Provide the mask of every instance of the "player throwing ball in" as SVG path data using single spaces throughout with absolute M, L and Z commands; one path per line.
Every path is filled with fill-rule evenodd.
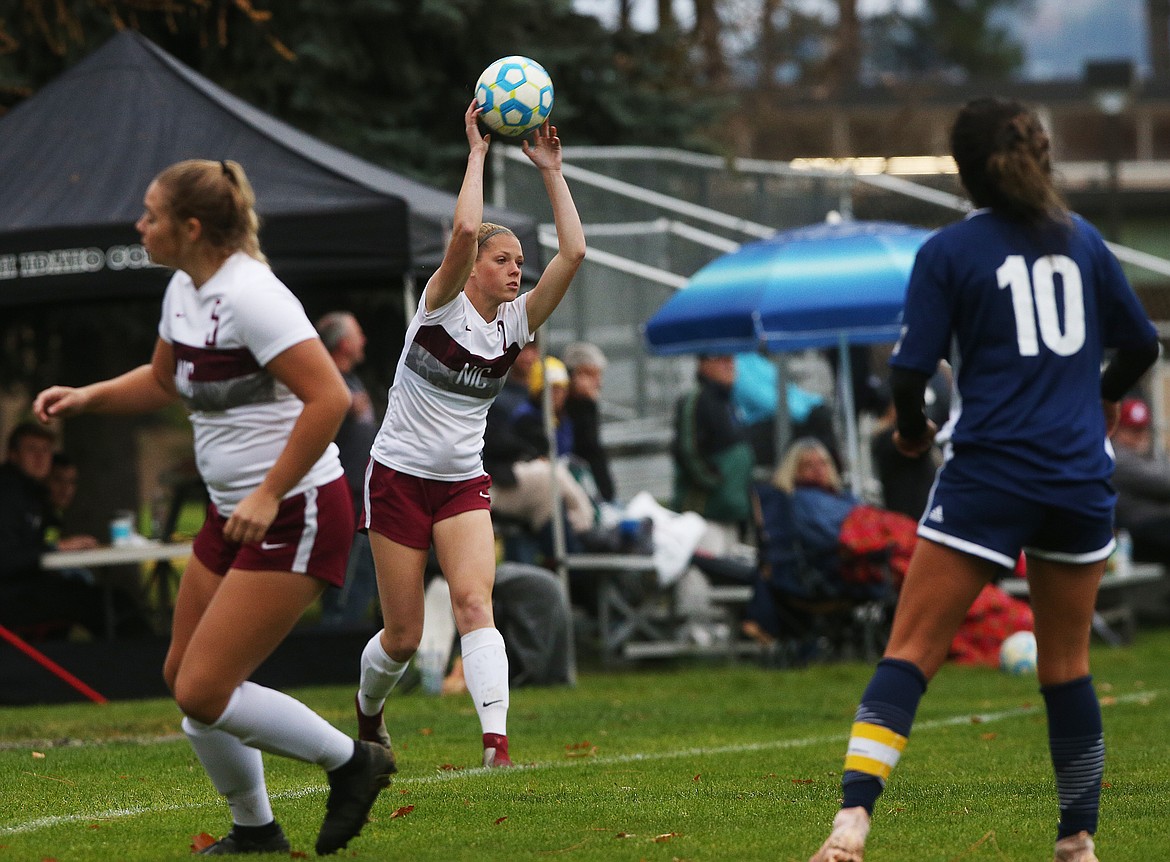
M 562 172 L 562 150 L 556 127 L 544 123 L 522 147 L 540 173 L 552 207 L 559 248 L 532 290 L 520 295 L 523 249 L 510 229 L 483 221 L 483 173 L 490 140 L 479 132 L 477 105 L 473 100 L 465 112 L 465 131 L 470 151 L 452 222 L 451 237 L 440 266 L 427 283 L 406 336 L 384 418 L 367 471 L 364 523 L 372 543 L 385 628 L 368 642 L 361 659 L 360 685 L 356 698 L 360 738 L 391 746 L 383 718 L 384 702 L 405 671 L 420 642 L 424 612 L 424 569 L 432 543 L 448 585 L 462 652 L 465 681 L 481 723 L 484 766 L 510 766 L 506 722 L 509 703 L 508 664 L 503 638 L 494 626 L 492 592 L 495 574 L 495 544 L 490 511 L 490 477 L 483 472 L 482 452 L 487 413 L 517 355 L 562 300 L 586 253 L 584 231 Z
M 930 447 L 936 430 L 924 413 L 924 390 L 940 359 L 951 358 L 962 403 L 946 456 L 918 530 L 919 537 L 899 599 L 889 643 L 856 712 L 844 766 L 842 804 L 828 838 L 811 862 L 861 862 L 874 805 L 907 742 L 919 701 L 944 659 L 965 613 L 984 585 L 1025 553 L 1038 649 L 1038 677 L 1045 704 L 1059 810 L 1054 856 L 1056 862 L 1094 862 L 1104 750 L 1101 714 L 1089 670 L 1089 638 L 1098 584 L 1114 546 L 1112 462 L 1106 439 L 1118 421 L 1120 400 L 1158 356 L 1158 336 L 1112 254 L 1094 227 L 1067 210 L 1052 183 L 1048 139 L 1035 114 L 1014 102 L 980 98 L 961 109 L 951 132 L 951 147 L 965 189 L 978 209 L 962 221 L 938 231 L 921 247 L 913 267 L 905 303 L 902 335 L 891 357 L 891 388 L 897 414 L 895 445 L 910 457 Z M 1109 349 L 1116 349 L 1103 373 L 1102 362 Z
M 289 851 L 289 843 L 274 817 L 265 785 L 261 751 L 318 764 L 327 771 L 330 790 L 315 850 L 321 855 L 338 851 L 359 833 L 378 794 L 394 770 L 393 760 L 381 746 L 352 740 L 293 697 L 247 681 L 329 584 L 342 584 L 353 532 L 352 503 L 333 439 L 350 403 L 349 391 L 295 296 L 273 274 L 260 250 L 252 187 L 236 162 L 190 160 L 165 168 L 149 186 L 137 228 L 154 263 L 176 269 L 164 296 L 158 339 L 151 362 L 112 379 L 77 388 L 53 386 L 38 395 L 33 406 L 40 421 L 87 412 L 128 413 L 156 410 L 181 398 L 190 412 L 198 468 L 212 500 L 179 586 L 164 677 L 185 717 L 181 724 L 216 789 L 226 797 L 234 822 L 228 835 L 201 851 L 207 856 Z

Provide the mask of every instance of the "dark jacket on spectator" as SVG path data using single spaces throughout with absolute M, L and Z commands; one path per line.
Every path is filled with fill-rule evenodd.
M 597 402 L 588 398 L 574 398 L 571 394 L 566 403 L 566 413 L 573 429 L 572 452 L 588 464 L 599 494 L 604 501 L 613 502 L 616 495 L 615 485 L 611 471 L 608 456 L 603 447 L 600 438 L 600 414 Z
M 675 419 L 675 436 L 673 452 L 675 463 L 675 487 L 674 508 L 678 511 L 694 511 L 712 521 L 728 524 L 746 524 L 751 516 L 751 474 L 754 458 L 745 431 L 736 418 L 732 408 L 730 387 L 700 376 L 697 388 L 678 402 Z
M 1170 529 L 1170 468 L 1123 446 L 1115 445 L 1115 469 L 1112 482 L 1118 494 L 1115 512 L 1115 520 L 1118 527 L 1132 530 L 1152 522 L 1159 522 Z
M 517 481 L 511 464 L 540 457 L 545 453 L 518 433 L 512 420 L 513 414 L 528 398 L 526 386 L 507 382 L 489 409 L 485 430 L 483 454 L 484 468 L 495 484 L 502 488 L 514 487 Z
M 11 464 L 2 464 L 0 468 L 0 591 L 4 585 L 35 578 L 38 574 L 40 556 L 45 550 L 44 531 L 48 509 L 47 488 Z

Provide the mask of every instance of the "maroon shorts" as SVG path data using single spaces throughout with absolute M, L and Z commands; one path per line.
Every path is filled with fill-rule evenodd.
M 470 480 L 448 481 L 425 479 L 398 471 L 372 460 L 367 473 L 366 500 L 367 509 L 362 520 L 364 527 L 403 545 L 422 550 L 430 549 L 433 524 L 464 512 L 482 509 L 490 511 L 490 477 L 486 474 Z
M 220 514 L 214 504 L 209 504 L 204 524 L 193 543 L 193 552 L 197 559 L 214 573 L 225 575 L 229 569 L 296 572 L 307 574 L 338 587 L 344 583 L 348 558 L 354 535 L 351 493 L 344 476 L 334 481 L 283 500 L 280 504 L 276 517 L 261 542 L 244 544 L 228 541 L 223 534 L 226 518 Z

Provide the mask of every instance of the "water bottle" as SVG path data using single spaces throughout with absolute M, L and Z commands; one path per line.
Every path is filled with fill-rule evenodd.
M 1116 557 L 1117 561 L 1116 572 L 1117 577 L 1127 577 L 1131 572 L 1132 555 L 1133 551 L 1132 537 L 1129 531 L 1125 529 L 1119 529 L 1116 535 Z
M 111 545 L 118 547 L 129 545 L 132 541 L 134 513 L 128 510 L 119 510 L 110 522 L 110 535 Z
M 436 695 L 441 693 L 446 668 L 442 653 L 438 650 L 429 648 L 424 650 L 420 649 L 416 656 L 417 663 L 420 674 L 423 689 L 427 694 Z

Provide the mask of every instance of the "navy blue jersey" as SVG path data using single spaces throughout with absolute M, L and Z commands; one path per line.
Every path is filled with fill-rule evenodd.
M 1107 453 L 1099 376 L 1106 348 L 1146 346 L 1158 337 L 1116 260 L 1095 228 L 1075 215 L 1068 230 L 1031 228 L 984 209 L 933 234 L 918 252 L 908 288 L 901 336 L 889 363 L 929 375 L 957 349 L 956 382 L 962 405 L 951 439 L 953 456 L 944 469 L 1043 502 L 1060 502 L 1061 488 L 1070 483 L 1109 479 L 1113 461 Z

